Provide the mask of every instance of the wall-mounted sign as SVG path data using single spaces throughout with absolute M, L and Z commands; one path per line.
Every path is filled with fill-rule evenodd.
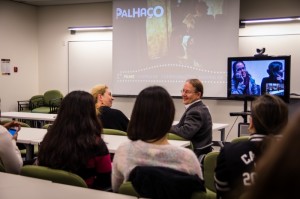
M 10 75 L 10 59 L 1 59 L 1 71 L 2 75 Z

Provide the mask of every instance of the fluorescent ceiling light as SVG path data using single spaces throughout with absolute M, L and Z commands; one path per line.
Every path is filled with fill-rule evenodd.
M 300 21 L 300 17 L 286 17 L 284 18 L 273 18 L 259 19 L 255 19 L 241 20 L 240 23 L 243 24 L 262 23 L 270 23 L 281 22 L 285 22 L 298 21 L 296 20 Z
M 78 31 L 95 31 L 100 30 L 98 31 L 107 30 L 113 30 L 113 27 L 111 26 L 83 26 L 79 27 L 68 27 L 68 30 L 72 31 L 71 32 L 71 34 L 75 34 L 77 30 Z

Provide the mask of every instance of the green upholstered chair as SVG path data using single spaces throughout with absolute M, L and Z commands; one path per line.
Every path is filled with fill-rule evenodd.
M 126 195 L 134 196 L 136 197 L 140 197 L 140 196 L 136 191 L 133 186 L 131 182 L 127 181 L 127 182 L 122 183 L 118 191 L 118 193 Z
M 36 95 L 32 96 L 29 100 L 23 100 L 17 101 L 18 103 L 18 112 L 31 112 L 34 108 L 39 106 L 43 104 L 44 98 L 44 96 L 42 95 Z
M 211 199 L 215 199 L 216 197 L 216 191 L 215 187 L 214 178 L 215 170 L 217 162 L 217 158 L 219 154 L 219 151 L 211 151 L 213 152 L 209 152 L 204 158 L 203 165 L 203 177 L 205 182 L 206 192 L 207 198 Z
M 185 141 L 187 140 L 182 137 L 172 133 L 168 133 L 167 137 L 168 136 L 167 138 L 171 140 L 185 140 Z
M 33 113 L 57 113 L 58 110 L 60 105 L 63 98 L 63 94 L 58 90 L 48 90 L 50 91 L 46 91 L 43 96 L 43 102 L 42 104 L 38 104 L 38 106 L 34 107 L 32 110 Z
M 186 139 L 182 137 L 172 133 L 168 133 L 167 138 L 170 140 L 177 140 L 188 141 Z M 193 150 L 193 146 L 191 142 L 189 146 L 186 147 L 189 148 L 192 150 Z
M 115 129 L 113 129 L 103 128 L 103 134 L 114 135 L 127 136 L 127 133 L 123 131 Z
M 39 146 L 38 145 L 34 145 L 34 156 L 37 156 L 38 154 Z M 20 149 L 20 152 L 22 157 L 26 157 L 26 148 L 24 149 Z
M 202 192 L 194 192 L 191 197 L 191 199 L 214 199 L 212 198 L 208 198 L 210 197 L 206 194 L 208 193 Z
M 250 136 L 239 136 L 241 137 L 237 137 L 233 139 L 232 139 L 231 143 L 239 142 L 244 141 L 245 141 L 249 140 Z
M 46 124 L 42 126 L 43 129 L 47 129 L 53 124 L 50 123 L 48 124 Z
M 81 177 L 76 174 L 62 170 L 57 169 L 53 169 L 48 167 L 33 165 L 26 165 L 21 168 L 21 172 L 20 175 L 25 176 L 48 180 L 52 181 L 52 182 L 64 184 L 87 188 L 87 184 L 85 182 Z

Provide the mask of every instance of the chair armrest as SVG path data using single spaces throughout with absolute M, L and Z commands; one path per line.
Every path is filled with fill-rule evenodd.
M 26 109 L 29 109 L 29 100 L 21 100 L 17 101 L 18 105 L 18 112 L 20 112 Z
M 32 110 L 36 108 L 40 107 L 44 105 L 44 99 L 41 95 L 41 97 L 37 97 L 33 99 L 32 98 L 29 102 L 29 109 Z
M 60 104 L 62 100 L 62 98 L 53 98 L 55 99 L 51 99 L 49 102 L 50 106 L 52 105 L 55 106 L 60 105 Z
M 50 109 L 50 113 L 57 113 L 61 103 L 62 99 L 63 98 L 54 98 L 56 99 L 51 99 L 49 102 Z

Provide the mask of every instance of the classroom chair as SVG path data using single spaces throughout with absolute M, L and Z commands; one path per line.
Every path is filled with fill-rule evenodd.
M 25 176 L 42 179 L 47 180 L 49 180 L 53 182 L 58 183 L 70 185 L 87 188 L 87 184 L 85 182 L 81 177 L 76 174 L 66 171 L 58 169 L 54 169 L 47 167 L 43 166 L 31 165 L 26 165 L 21 168 L 21 172 L 20 175 Z
M 115 129 L 103 128 L 103 134 L 114 135 L 127 136 L 127 133 L 123 131 Z
M 63 94 L 58 90 L 48 90 L 50 91 L 46 91 L 43 96 L 43 101 L 41 104 L 37 104 L 37 106 L 32 109 L 31 112 L 36 113 L 57 113 L 60 105 L 63 98 Z
M 43 103 L 44 97 L 43 95 L 36 95 L 32 96 L 29 100 L 21 100 L 17 101 L 18 105 L 18 112 L 31 112 L 33 108 L 37 107 L 41 104 Z
M 167 135 L 167 139 L 172 140 L 179 140 L 188 141 L 186 139 L 173 133 L 168 133 Z M 193 146 L 191 142 L 190 141 L 190 145 L 186 147 L 188 148 L 192 150 L 193 150 Z
M 140 196 L 136 191 L 132 185 L 133 184 L 129 181 L 122 183 L 118 191 L 118 193 L 126 195 L 134 196 L 136 197 L 140 197 Z
M 49 123 L 42 126 L 43 129 L 48 129 L 52 124 L 53 123 Z
M 214 179 L 215 170 L 217 162 L 217 158 L 219 154 L 219 151 L 211 151 L 213 152 L 209 152 L 204 158 L 203 165 L 203 176 L 205 184 L 207 198 L 211 199 L 215 199 L 216 197 L 216 190 L 215 186 Z
M 245 141 L 249 140 L 249 137 L 251 136 L 239 136 L 241 137 L 237 137 L 232 140 L 231 143 L 242 142 L 240 141 Z

